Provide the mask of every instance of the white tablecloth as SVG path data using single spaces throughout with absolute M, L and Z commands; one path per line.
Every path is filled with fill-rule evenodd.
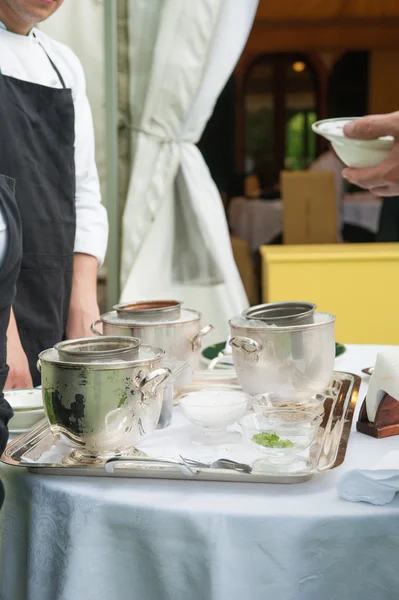
M 252 251 L 256 251 L 260 246 L 271 242 L 273 238 L 282 232 L 283 228 L 282 200 L 263 200 L 259 199 L 249 200 L 237 197 L 230 202 L 228 213 L 229 224 L 233 234 L 248 241 Z M 343 206 L 344 223 L 360 226 L 375 233 L 378 231 L 379 217 L 381 209 L 381 202 L 374 200 L 367 200 L 361 199 L 361 194 L 354 194 L 346 196 Z
M 302 484 L 293 486 L 227 483 L 62 478 L 35 475 L 6 467 L 0 469 L 6 490 L 6 501 L 2 512 L 0 600 L 244 600 L 397 600 L 399 592 L 399 498 L 384 507 L 348 503 L 338 497 L 335 487 L 340 476 L 346 469 L 369 466 L 372 460 L 398 446 L 398 438 L 375 440 L 353 431 L 344 465 Z M 353 345 L 336 363 L 336 369 L 355 372 L 374 363 L 377 347 Z M 367 388 L 365 378 L 360 394 L 359 407 Z

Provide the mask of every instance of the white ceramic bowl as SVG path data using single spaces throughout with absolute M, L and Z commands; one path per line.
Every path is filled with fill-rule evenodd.
M 222 430 L 228 426 L 238 421 L 245 414 L 251 396 L 239 391 L 213 390 L 209 390 L 189 393 L 178 399 L 183 412 L 188 420 L 195 425 L 206 428 L 216 430 Z
M 15 412 L 26 411 L 30 411 L 43 408 L 42 390 L 38 388 L 33 389 L 20 389 L 6 390 L 4 393 L 5 398 L 11 406 Z
M 12 418 L 9 422 L 8 427 L 10 433 L 24 432 L 32 427 L 45 417 L 44 409 L 38 409 L 33 411 L 26 411 L 16 412 Z
M 18 432 L 26 430 L 34 426 L 39 421 L 45 417 L 41 389 L 16 389 L 14 390 L 8 390 L 3 393 L 5 397 L 13 409 L 14 415 L 10 421 L 8 427 L 10 432 Z
M 376 166 L 384 160 L 393 148 L 394 141 L 392 136 L 383 137 L 373 140 L 357 140 L 346 137 L 343 131 L 344 125 L 360 117 L 355 117 L 351 118 L 344 118 L 320 120 L 312 125 L 313 131 L 329 140 L 337 155 L 346 166 L 353 168 L 363 168 Z

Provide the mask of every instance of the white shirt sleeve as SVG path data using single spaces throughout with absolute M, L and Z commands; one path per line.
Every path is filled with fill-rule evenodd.
M 76 75 L 76 84 L 72 90 L 75 110 L 75 158 L 76 180 L 76 230 L 74 252 L 87 254 L 95 256 L 101 266 L 104 261 L 108 239 L 108 221 L 105 207 L 101 203 L 101 194 L 98 174 L 95 162 L 95 152 L 94 131 L 91 111 L 86 92 L 85 76 L 80 62 L 76 59 L 77 70 Z

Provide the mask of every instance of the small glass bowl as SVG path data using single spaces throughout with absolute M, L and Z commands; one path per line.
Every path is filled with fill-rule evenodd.
M 319 428 L 322 420 L 320 416 L 315 416 L 313 412 L 307 412 L 302 410 L 276 411 L 269 411 L 263 414 L 249 414 L 242 418 L 239 423 L 246 439 L 252 446 L 265 455 L 265 458 L 254 461 L 253 468 L 262 470 L 274 465 L 284 469 L 288 468 L 294 463 L 301 463 L 302 468 L 308 463 L 308 459 L 297 456 L 302 452 L 309 449 L 316 440 Z M 263 435 L 266 445 L 259 443 L 262 438 L 257 441 L 255 436 Z
M 281 410 L 285 412 L 289 411 L 313 413 L 315 417 L 324 414 L 324 406 L 325 396 L 319 394 L 315 396 L 311 396 L 303 393 L 295 394 L 291 392 L 280 392 L 278 393 L 266 393 L 258 395 L 252 398 L 252 407 L 255 413 L 264 414 Z
M 214 390 L 204 390 L 206 391 L 191 392 L 179 398 L 179 402 L 182 410 L 187 419 L 199 428 L 199 433 L 191 438 L 194 443 L 209 445 L 217 445 L 225 443 L 236 442 L 241 439 L 241 433 L 238 431 L 227 431 L 227 427 L 238 421 L 245 415 L 250 400 L 250 396 L 240 391 Z

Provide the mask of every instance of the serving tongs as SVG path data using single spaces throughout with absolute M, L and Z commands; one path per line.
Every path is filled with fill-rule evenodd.
M 192 459 L 185 458 L 180 455 L 180 457 L 185 464 L 190 467 L 204 468 L 217 469 L 229 469 L 248 474 L 252 472 L 252 468 L 248 465 L 243 463 L 239 463 L 235 461 L 228 459 L 222 458 L 217 460 L 210 463 L 205 463 Z

